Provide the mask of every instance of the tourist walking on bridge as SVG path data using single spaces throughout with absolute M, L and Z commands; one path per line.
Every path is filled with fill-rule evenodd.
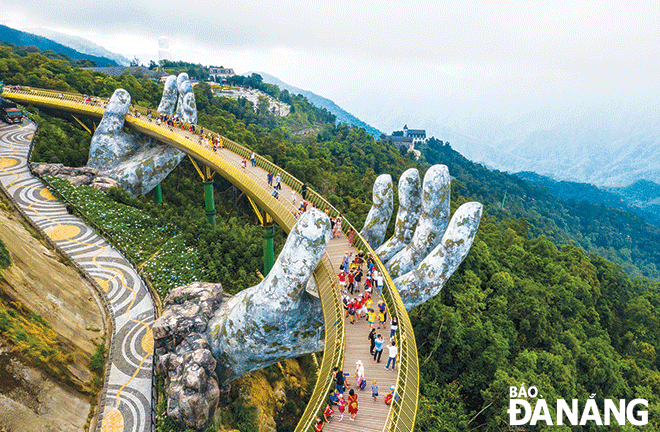
M 378 334 L 375 340 L 374 360 L 378 363 L 380 363 L 383 348 L 384 340 L 382 336 L 383 335 Z
M 348 403 L 348 409 L 351 416 L 350 420 L 354 421 L 354 420 L 359 408 L 358 403 L 358 396 L 352 388 L 349 392 Z
M 397 353 L 397 349 L 395 341 L 392 341 L 390 345 L 388 345 L 389 355 L 388 361 L 385 370 L 389 370 L 390 362 L 392 365 L 391 371 L 392 369 L 392 372 L 395 368 L 396 359 Z

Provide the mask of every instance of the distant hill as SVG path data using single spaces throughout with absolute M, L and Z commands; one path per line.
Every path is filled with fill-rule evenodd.
M 123 55 L 112 52 L 101 46 L 91 41 L 81 37 L 74 36 L 43 28 L 27 29 L 27 31 L 36 35 L 42 36 L 58 43 L 76 50 L 84 54 L 107 58 L 122 66 L 129 66 L 130 60 Z
M 262 72 L 256 72 L 262 76 L 264 82 L 276 85 L 283 90 L 285 89 L 294 94 L 301 94 L 307 98 L 311 103 L 320 108 L 325 108 L 337 117 L 337 123 L 345 123 L 366 129 L 366 131 L 376 139 L 379 139 L 382 133 L 381 131 L 369 125 L 343 109 L 331 100 L 316 94 L 310 91 L 301 89 L 297 87 L 287 84 L 276 77 Z
M 0 41 L 6 42 L 21 46 L 34 46 L 38 48 L 42 51 L 51 50 L 57 53 L 64 54 L 73 60 L 82 59 L 88 59 L 94 61 L 99 66 L 117 66 L 116 62 L 106 57 L 87 54 L 82 53 L 76 50 L 41 36 L 13 29 L 4 25 L 0 25 Z
M 647 180 L 641 180 L 625 187 L 600 188 L 591 184 L 566 181 L 558 181 L 546 176 L 531 172 L 525 171 L 514 174 L 529 183 L 544 187 L 554 195 L 560 198 L 578 201 L 586 201 L 593 204 L 602 204 L 608 207 L 620 209 L 637 214 L 653 225 L 660 227 L 660 185 Z

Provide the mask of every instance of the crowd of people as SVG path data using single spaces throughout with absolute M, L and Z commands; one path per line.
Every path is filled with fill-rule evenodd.
M 388 308 L 381 296 L 384 278 L 377 270 L 374 259 L 370 254 L 359 251 L 354 256 L 348 249 L 342 258 L 338 276 L 345 318 L 352 326 L 364 319 L 367 323 L 369 346 L 369 353 L 374 363 L 379 364 L 384 350 L 388 350 L 387 363 L 383 369 L 395 371 L 398 351 L 395 337 L 398 329 L 398 318 L 392 315 L 388 323 Z M 351 420 L 355 420 L 360 407 L 358 394 L 367 389 L 368 382 L 362 360 L 358 360 L 356 364 L 354 389 L 349 381 L 350 374 L 335 366 L 332 377 L 336 386 L 329 396 L 329 400 L 322 412 L 322 416 L 317 417 L 316 430 L 321 431 L 325 423 L 330 422 L 335 413 L 335 408 L 339 413 L 339 421 L 343 421 L 346 410 Z M 393 401 L 398 401 L 399 397 L 395 391 L 395 386 L 390 386 L 390 392 L 383 397 L 383 402 L 389 405 Z M 379 400 L 379 386 L 376 380 L 371 380 L 371 397 L 375 403 Z M 390 329 L 387 346 L 385 338 L 388 325 Z M 378 300 L 374 304 L 374 295 Z

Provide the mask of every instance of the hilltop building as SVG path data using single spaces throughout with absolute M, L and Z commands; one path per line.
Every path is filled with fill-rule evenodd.
M 155 70 L 151 70 L 143 66 L 134 66 L 130 67 L 118 66 L 110 66 L 108 67 L 84 67 L 80 69 L 104 73 L 110 76 L 117 77 L 128 71 L 131 74 L 137 77 L 141 77 L 145 76 L 157 83 L 163 75 L 168 75 L 166 73 Z
M 403 136 L 412 138 L 414 144 L 415 143 L 422 143 L 426 141 L 426 134 L 425 130 L 412 129 L 408 129 L 407 125 L 404 125 L 403 132 Z
M 209 67 L 209 79 L 217 82 L 218 78 L 223 79 L 235 75 L 233 68 L 215 67 Z
M 418 143 L 424 143 L 426 140 L 426 131 L 419 129 L 409 129 L 405 124 L 403 130 L 404 131 L 393 132 L 392 135 L 386 136 L 386 140 L 391 140 L 394 144 L 401 148 L 405 148 L 409 151 L 414 151 L 414 145 Z

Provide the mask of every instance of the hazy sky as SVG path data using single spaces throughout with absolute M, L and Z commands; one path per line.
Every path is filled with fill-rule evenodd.
M 436 136 L 450 130 L 466 135 L 492 135 L 503 121 L 519 121 L 528 111 L 570 111 L 607 104 L 660 99 L 660 1 L 554 1 L 550 0 L 481 2 L 441 1 L 425 2 L 403 1 L 221 1 L 69 1 L 0 0 L 0 22 L 18 28 L 41 27 L 85 37 L 128 58 L 136 55 L 145 63 L 157 57 L 157 37 L 169 36 L 175 59 L 232 67 L 238 72 L 265 71 L 291 84 L 332 99 L 353 114 L 384 131 L 401 128 L 404 121 L 411 127 L 426 127 Z

